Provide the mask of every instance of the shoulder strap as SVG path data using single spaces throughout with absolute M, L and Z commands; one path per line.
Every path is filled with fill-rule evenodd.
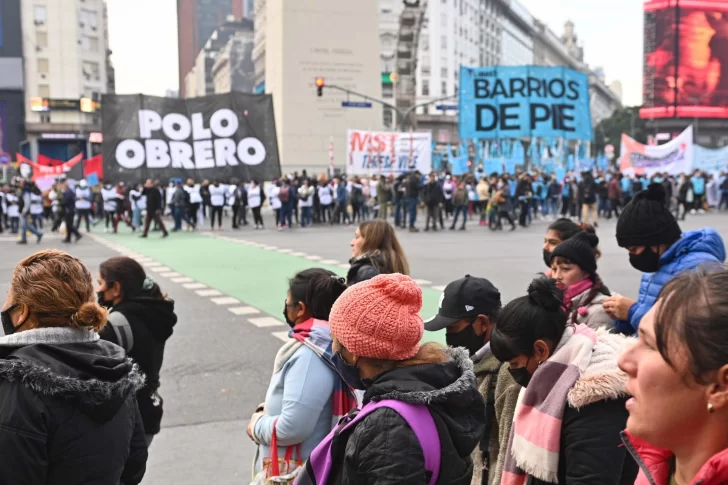
M 439 435 L 435 422 L 427 406 L 420 404 L 412 404 L 394 400 L 384 400 L 364 406 L 348 427 L 359 421 L 377 409 L 385 407 L 395 410 L 407 423 L 415 434 L 422 448 L 425 462 L 425 469 L 431 473 L 430 485 L 435 485 L 438 480 L 441 462 L 441 449 Z
M 119 345 L 128 353 L 133 349 L 134 342 L 133 333 L 127 318 L 119 311 L 109 313 L 108 321 L 115 333 Z

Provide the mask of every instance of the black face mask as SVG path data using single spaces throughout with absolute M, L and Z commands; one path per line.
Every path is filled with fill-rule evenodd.
M 630 260 L 630 264 L 636 269 L 644 273 L 653 273 L 659 270 L 659 265 L 660 255 L 656 253 L 648 246 L 639 254 L 630 254 L 629 258 Z
M 15 333 L 17 329 L 13 324 L 10 316 L 10 312 L 14 310 L 18 305 L 11 305 L 7 310 L 0 312 L 0 319 L 3 327 L 4 335 L 11 335 Z
M 478 336 L 475 332 L 473 325 L 471 324 L 459 332 L 455 333 L 446 333 L 446 342 L 449 347 L 465 347 L 469 352 L 470 356 L 472 356 L 484 346 L 484 336 Z
M 552 254 L 550 251 L 544 249 L 543 252 L 543 260 L 546 265 L 549 269 L 551 268 L 551 264 Z
M 371 384 L 371 380 L 367 379 L 362 379 L 359 368 L 355 365 L 349 364 L 344 360 L 339 351 L 332 356 L 332 362 L 337 372 L 343 381 L 350 387 L 357 390 L 366 390 Z
M 286 301 L 284 301 L 284 310 L 283 314 L 286 322 L 291 328 L 294 328 L 296 324 L 295 323 L 295 322 L 289 319 L 287 312 L 288 305 Z
M 113 301 L 107 300 L 104 297 L 104 291 L 99 291 L 101 292 L 97 292 L 97 301 L 99 305 L 106 308 L 110 308 L 114 305 Z
M 524 388 L 528 386 L 532 377 L 527 368 L 528 364 L 529 359 L 524 367 L 514 369 L 510 367 L 508 370 L 515 382 Z

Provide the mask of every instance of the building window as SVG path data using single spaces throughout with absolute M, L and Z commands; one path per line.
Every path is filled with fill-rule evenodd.
M 97 30 L 98 24 L 98 16 L 96 11 L 87 10 L 82 8 L 81 13 L 81 19 L 82 27 L 90 28 L 92 30 Z
M 448 74 L 448 72 L 447 67 L 443 67 L 442 69 L 441 67 L 441 75 L 443 78 L 447 78 Z
M 430 65 L 428 62 L 427 64 L 423 63 L 422 66 L 421 71 L 423 75 L 429 75 L 431 71 L 430 66 Z
M 83 74 L 85 79 L 87 80 L 100 81 L 100 75 L 99 64 L 96 62 L 83 61 Z
M 87 51 L 95 52 L 99 52 L 99 39 L 95 37 L 83 36 L 81 40 L 82 47 Z
M 40 31 L 36 31 L 36 47 L 41 48 L 47 48 L 48 46 L 48 36 L 47 32 Z
M 40 113 L 40 122 L 43 123 L 50 123 L 51 121 L 51 113 L 49 112 L 45 113 Z
M 422 83 L 422 95 L 425 96 L 429 96 L 430 92 L 429 84 L 429 80 L 423 80 Z
M 442 96 L 446 96 L 447 94 L 447 83 L 446 81 L 442 81 L 441 88 L 441 94 Z
M 36 25 L 44 25 L 47 19 L 47 10 L 45 6 L 41 5 L 36 5 L 34 8 L 34 19 Z
M 443 35 L 441 38 L 441 47 L 442 49 L 446 49 L 447 47 L 447 36 Z
M 39 74 L 44 74 L 42 75 L 48 74 L 49 68 L 49 63 L 48 59 L 41 58 L 37 58 L 37 70 Z
M 393 114 L 391 110 L 386 108 L 383 112 L 383 116 L 384 126 L 387 127 L 391 127 L 393 122 Z
M 447 27 L 448 21 L 447 16 L 444 12 L 441 16 L 441 23 L 442 27 Z
M 38 96 L 42 98 L 50 98 L 50 88 L 48 84 L 40 84 L 38 87 Z

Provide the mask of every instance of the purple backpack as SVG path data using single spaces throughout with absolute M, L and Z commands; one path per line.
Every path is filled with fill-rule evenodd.
M 364 406 L 350 422 L 333 430 L 314 450 L 305 464 L 305 468 L 295 482 L 296 485 L 326 485 L 332 469 L 332 447 L 335 436 L 354 425 L 376 410 L 385 407 L 393 409 L 405 420 L 416 436 L 422 448 L 426 470 L 432 474 L 428 485 L 436 485 L 439 475 L 441 460 L 441 450 L 439 436 L 434 420 L 428 408 L 421 404 L 411 404 L 393 400 L 384 400 L 377 402 L 371 402 Z

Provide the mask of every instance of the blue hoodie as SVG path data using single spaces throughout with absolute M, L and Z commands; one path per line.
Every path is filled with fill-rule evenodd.
M 623 333 L 630 334 L 636 332 L 642 318 L 654 305 L 663 286 L 671 279 L 683 271 L 695 269 L 702 264 L 721 263 L 725 261 L 726 255 L 724 242 L 716 230 L 708 227 L 700 230 L 683 233 L 681 239 L 674 244 L 661 256 L 659 270 L 654 273 L 644 273 L 641 281 L 638 300 L 630 307 L 628 321 L 616 321 L 616 329 Z

